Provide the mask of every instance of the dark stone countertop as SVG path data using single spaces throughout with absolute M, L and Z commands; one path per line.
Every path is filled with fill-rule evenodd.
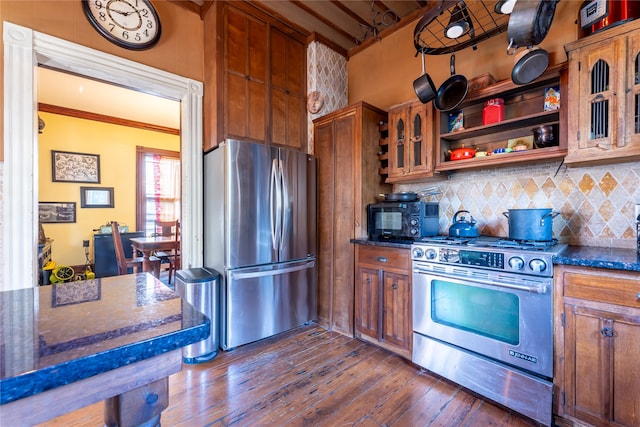
M 577 246 L 568 246 L 553 258 L 554 264 L 561 265 L 569 265 L 630 271 L 640 271 L 640 259 L 637 255 L 635 250 L 631 249 L 612 248 Z M 413 242 L 409 241 L 376 241 L 365 239 L 352 239 L 350 243 L 365 245 L 385 247 L 409 248 Z
M 554 264 L 561 265 L 569 265 L 630 271 L 635 271 L 640 272 L 640 259 L 635 250 L 631 249 L 611 248 L 576 246 L 568 246 L 553 258 Z
M 2 314 L 0 340 L 0 404 L 4 404 L 165 353 L 209 337 L 210 320 L 198 311 L 150 274 L 135 274 L 0 292 L 0 310 Z

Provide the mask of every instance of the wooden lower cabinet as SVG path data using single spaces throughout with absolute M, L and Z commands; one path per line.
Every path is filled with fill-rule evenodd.
M 567 266 L 557 266 L 555 274 L 556 286 L 556 397 L 557 413 L 561 416 L 598 426 L 640 426 L 640 273 Z
M 412 328 L 411 313 L 411 282 L 410 249 L 356 245 L 355 321 L 355 336 L 360 339 L 383 347 L 406 358 L 411 359 Z

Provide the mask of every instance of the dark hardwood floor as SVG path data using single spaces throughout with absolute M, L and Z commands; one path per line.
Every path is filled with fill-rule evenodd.
M 170 404 L 161 417 L 163 427 L 246 426 L 532 426 L 537 426 L 534 422 L 486 401 L 448 381 L 421 370 L 407 361 L 375 346 L 328 331 L 316 325 L 310 325 L 227 352 L 221 352 L 212 362 L 196 365 L 184 365 L 181 372 L 170 377 Z M 40 426 L 102 426 L 102 403 L 98 403 L 47 422 Z

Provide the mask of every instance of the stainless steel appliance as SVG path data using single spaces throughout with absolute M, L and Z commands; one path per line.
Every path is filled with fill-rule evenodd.
M 396 239 L 413 240 L 427 236 L 434 236 L 438 234 L 439 220 L 439 205 L 435 202 L 409 201 L 389 201 L 385 202 L 368 205 L 368 235 L 371 240 L 383 240 Z
M 413 292 L 413 362 L 488 398 L 549 426 L 552 420 L 553 368 L 553 276 L 552 256 L 564 247 L 556 242 L 525 242 L 493 237 L 459 238 L 436 236 L 412 244 Z
M 317 310 L 316 235 L 316 159 L 303 153 L 249 142 L 226 140 L 216 149 L 205 155 L 204 166 L 204 255 L 205 265 L 221 272 L 221 347 L 226 350 L 282 332 L 315 319 Z

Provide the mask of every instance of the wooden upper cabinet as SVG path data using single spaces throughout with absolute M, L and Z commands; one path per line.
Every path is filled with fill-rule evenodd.
M 227 137 L 265 142 L 267 117 L 267 95 L 268 25 L 246 14 L 231 7 L 227 7 L 225 11 L 225 56 L 226 60 L 225 79 L 225 108 L 224 118 Z
M 302 35 L 290 31 L 282 30 L 278 21 L 254 8 L 249 2 L 215 2 L 204 17 L 205 37 L 205 96 L 203 102 L 205 121 L 203 151 L 214 149 L 223 139 L 239 139 L 268 144 L 274 144 L 305 150 L 307 137 L 305 101 L 306 87 L 306 46 Z
M 388 164 L 388 175 L 387 182 L 391 183 L 402 182 L 409 182 L 433 176 L 434 158 L 433 154 L 434 146 L 434 138 L 433 107 L 431 103 L 423 104 L 418 99 L 392 107 L 389 111 Z
M 271 143 L 298 149 L 303 149 L 306 142 L 305 92 L 306 84 L 306 48 L 303 44 L 287 36 L 273 27 L 270 34 L 271 49 Z
M 568 155 L 565 160 L 567 164 L 594 164 L 640 160 L 640 117 L 638 113 L 640 106 L 640 19 L 601 32 L 569 44 L 565 46 L 569 59 Z

